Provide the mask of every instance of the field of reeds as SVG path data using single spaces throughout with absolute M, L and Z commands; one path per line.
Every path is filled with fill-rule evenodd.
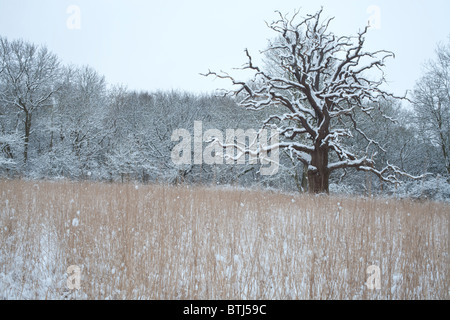
M 354 197 L 320 196 L 279 193 L 273 191 L 179 186 L 120 184 L 60 181 L 56 182 L 36 181 L 0 180 L 0 299 L 449 299 L 449 278 L 448 261 L 450 208 L 448 203 Z M 376 274 L 366 273 L 371 265 L 379 270 L 380 289 L 371 289 L 369 285 Z M 74 274 L 68 273 L 69 266 L 79 266 L 79 290 L 70 287 Z

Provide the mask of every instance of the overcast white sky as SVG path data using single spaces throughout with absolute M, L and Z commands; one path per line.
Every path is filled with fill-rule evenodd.
M 367 38 L 367 49 L 383 49 L 393 51 L 397 59 L 389 61 L 385 70 L 393 93 L 401 95 L 408 89 L 413 89 L 415 81 L 421 76 L 424 61 L 433 57 L 436 43 L 447 41 L 450 34 L 450 0 L 381 0 L 375 1 L 355 0 L 313 1 L 295 0 L 123 0 L 0 0 L 0 35 L 12 39 L 20 38 L 38 44 L 44 44 L 61 58 L 64 64 L 89 65 L 105 76 L 110 84 L 124 84 L 130 89 L 154 91 L 160 89 L 178 89 L 196 92 L 210 92 L 217 88 L 228 87 L 228 81 L 203 77 L 198 74 L 209 69 L 217 71 L 231 71 L 247 61 L 243 51 L 247 47 L 256 59 L 274 33 L 264 23 L 276 19 L 275 10 L 289 12 L 301 8 L 303 14 L 314 13 L 324 5 L 324 16 L 336 17 L 330 29 L 339 35 L 352 35 L 364 27 L 375 12 L 368 12 L 368 8 L 375 4 L 380 10 L 380 29 L 371 30 Z M 72 4 L 79 8 L 79 29 L 71 29 L 75 12 L 66 12 Z

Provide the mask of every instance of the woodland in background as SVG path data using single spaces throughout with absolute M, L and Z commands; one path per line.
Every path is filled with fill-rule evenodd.
M 182 127 L 192 132 L 194 121 L 203 121 L 203 130 L 214 128 L 224 131 L 230 128 L 257 129 L 272 111 L 254 112 L 238 106 L 234 98 L 175 91 L 137 92 L 122 86 L 109 85 L 104 77 L 88 66 L 63 66 L 58 57 L 45 47 L 19 40 L 9 40 L 0 36 L 0 175 L 7 178 L 25 177 L 34 179 L 53 178 L 66 178 L 76 180 L 124 181 L 207 184 L 269 187 L 289 191 L 307 191 L 308 181 L 302 164 L 294 161 L 288 152 L 280 152 L 280 170 L 275 176 L 261 176 L 258 172 L 260 165 L 195 165 L 175 166 L 171 159 L 171 151 L 178 141 L 171 141 L 172 132 Z M 402 104 L 397 101 L 386 101 L 382 106 L 384 115 L 373 113 L 371 118 L 355 116 L 361 128 L 382 144 L 385 151 L 377 154 L 377 163 L 394 163 L 403 171 L 416 175 L 431 173 L 425 178 L 413 181 L 404 177 L 405 183 L 399 186 L 387 185 L 369 173 L 349 170 L 330 175 L 330 192 L 359 194 L 395 194 L 434 199 L 450 199 L 449 173 L 450 111 L 449 85 L 450 45 L 446 46 L 438 46 L 436 58 L 426 64 L 423 77 L 417 81 L 411 104 Z M 352 137 L 341 141 L 350 148 L 363 147 L 366 141 L 355 133 Z

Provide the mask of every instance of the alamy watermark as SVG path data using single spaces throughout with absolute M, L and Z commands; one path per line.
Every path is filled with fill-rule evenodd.
M 200 164 L 206 164 L 210 165 L 219 164 L 246 164 L 246 156 L 248 156 L 248 164 L 261 164 L 260 175 L 274 175 L 278 172 L 279 166 L 279 138 L 278 131 L 274 130 L 270 130 L 262 129 L 258 131 L 251 129 L 246 130 L 240 129 L 226 129 L 224 136 L 223 131 L 216 129 L 209 129 L 203 132 L 203 125 L 202 121 L 194 121 L 193 140 L 190 132 L 185 129 L 178 129 L 173 132 L 171 137 L 171 141 L 180 141 L 172 150 L 171 157 L 174 164 L 179 165 Z
M 380 267 L 379 267 L 375 265 L 372 265 L 368 267 L 367 266 L 366 273 L 370 275 L 367 280 L 365 284 L 369 290 L 372 290 L 377 289 L 377 290 L 381 289 L 381 274 Z
M 370 28 L 377 29 L 381 29 L 381 9 L 379 6 L 375 5 L 370 5 L 366 10 L 368 14 L 370 14 L 368 22 Z
M 79 290 L 81 286 L 81 268 L 76 265 L 72 265 L 68 267 L 67 272 L 69 275 L 67 279 L 67 285 L 68 289 L 73 290 L 75 290 L 73 289 Z
M 73 30 L 80 30 L 81 28 L 81 10 L 79 6 L 75 5 L 71 5 L 67 7 L 66 12 L 69 16 L 66 21 L 66 25 L 68 29 Z

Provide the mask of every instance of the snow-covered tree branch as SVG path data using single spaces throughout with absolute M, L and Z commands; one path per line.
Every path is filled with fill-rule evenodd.
M 329 30 L 333 18 L 322 18 L 322 9 L 314 14 L 298 19 L 298 11 L 290 17 L 278 12 L 278 20 L 267 24 L 277 35 L 263 52 L 276 71 L 262 69 L 254 64 L 251 54 L 246 49 L 247 62 L 241 69 L 253 71 L 253 78 L 248 81 L 241 81 L 226 73 L 208 72 L 205 76 L 213 76 L 230 80 L 236 89 L 226 91 L 226 95 L 237 96 L 240 105 L 250 110 L 259 111 L 263 109 L 273 110 L 273 114 L 263 123 L 263 127 L 276 128 L 284 140 L 277 146 L 287 150 L 306 166 L 310 193 L 329 192 L 329 177 L 333 170 L 351 168 L 376 174 L 382 181 L 398 183 L 400 175 L 416 178 L 389 164 L 380 171 L 375 168 L 374 154 L 368 154 L 369 148 L 355 152 L 350 152 L 342 142 L 344 138 L 351 137 L 351 129 L 364 137 L 370 146 L 376 146 L 383 150 L 381 144 L 370 137 L 358 127 L 355 115 L 357 111 L 369 117 L 372 109 L 371 105 L 377 105 L 381 102 L 396 97 L 382 89 L 382 85 L 385 81 L 383 69 L 386 59 L 395 56 L 392 52 L 381 50 L 371 52 L 365 51 L 364 47 L 368 26 L 354 36 L 338 36 Z M 338 161 L 332 162 L 332 153 Z
M 450 174 L 450 78 L 450 41 L 445 45 L 438 46 L 436 51 L 437 59 L 426 64 L 427 69 L 425 75 L 417 82 L 416 87 L 413 93 L 414 107 L 416 114 L 416 120 L 421 134 L 427 137 L 427 140 L 441 148 L 442 162 L 447 174 Z
M 24 164 L 27 164 L 30 137 L 32 130 L 32 117 L 36 109 L 50 105 L 52 97 L 58 89 L 55 85 L 59 69 L 59 61 L 56 56 L 48 51 L 46 47 L 41 47 L 18 40 L 10 42 L 7 39 L 0 37 L 0 83 L 4 86 L 5 90 L 0 90 L 0 102 L 11 107 L 17 108 L 23 114 L 24 132 L 24 145 L 23 156 Z

